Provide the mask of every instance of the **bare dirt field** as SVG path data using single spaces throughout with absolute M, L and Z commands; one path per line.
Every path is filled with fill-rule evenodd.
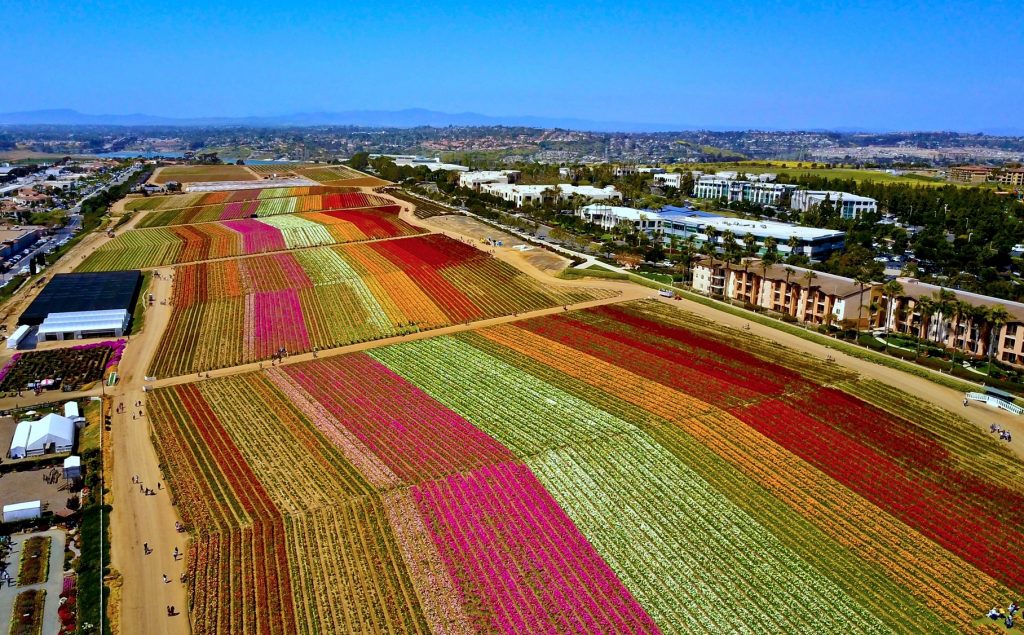
M 493 228 L 473 218 L 459 215 L 444 215 L 429 218 L 430 225 L 437 230 L 470 237 L 479 242 L 478 247 L 486 248 L 486 239 L 500 240 L 505 248 L 515 248 L 524 246 L 529 248 L 520 252 L 521 258 L 534 267 L 545 273 L 554 275 L 566 268 L 570 263 L 569 259 L 537 246 L 530 245 L 518 237 Z
M 62 474 L 62 463 L 58 460 L 53 465 L 17 472 L 11 472 L 0 475 L 0 505 L 5 505 L 20 502 L 39 500 L 43 502 L 43 509 L 53 512 L 59 512 L 66 511 L 67 500 L 71 495 L 66 489 L 67 482 L 59 475 L 53 483 L 49 483 L 44 479 L 56 470 L 57 474 Z
M 260 178 L 245 166 L 227 165 L 219 165 L 179 166 L 175 165 L 159 168 L 150 180 L 152 183 L 161 184 L 173 181 L 181 183 L 224 181 L 254 181 Z

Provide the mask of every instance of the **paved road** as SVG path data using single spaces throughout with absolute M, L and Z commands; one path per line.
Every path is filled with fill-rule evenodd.
M 45 589 L 46 595 L 43 612 L 42 632 L 47 635 L 57 633 L 59 628 L 58 611 L 63 584 L 63 563 L 66 535 L 64 531 L 56 529 L 28 534 L 16 534 L 11 537 L 17 543 L 8 558 L 12 566 L 8 569 L 17 580 L 17 570 L 20 564 L 21 548 L 28 539 L 34 536 L 50 536 L 51 540 L 49 567 L 47 581 L 41 584 L 25 586 L 11 586 L 4 584 L 0 590 L 0 616 L 5 620 L 11 615 L 16 597 L 19 593 L 26 590 Z
M 112 187 L 120 185 L 141 169 L 141 165 L 127 172 L 124 176 L 114 179 L 83 198 L 73 207 L 67 210 L 68 223 L 58 230 L 45 244 L 38 243 L 30 248 L 30 252 L 26 255 L 7 272 L 0 272 L 0 286 L 24 267 L 28 266 L 32 258 L 56 245 L 59 241 L 71 238 L 82 223 L 81 210 L 81 203 L 90 198 Z

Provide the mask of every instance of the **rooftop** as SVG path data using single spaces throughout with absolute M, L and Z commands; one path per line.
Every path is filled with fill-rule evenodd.
M 807 190 L 806 195 L 810 197 L 823 199 L 827 195 L 833 203 L 841 198 L 845 202 L 877 202 L 872 198 L 839 191 L 827 191 Z
M 8 226 L 0 227 L 0 243 L 15 241 L 28 233 L 42 229 L 41 227 L 37 226 L 26 225 L 15 228 Z
M 130 312 L 134 305 L 142 277 L 138 270 L 127 271 L 86 273 L 56 274 L 19 318 L 19 324 L 39 325 L 51 313 L 124 309 Z
M 772 237 L 783 243 L 793 236 L 805 240 L 811 240 L 834 237 L 839 238 L 846 234 L 841 231 L 815 228 L 789 224 L 775 221 L 753 220 L 712 216 L 698 217 L 700 216 L 670 215 L 667 220 L 680 221 L 696 225 L 701 228 L 713 227 L 720 232 L 730 231 L 739 238 L 748 233 L 761 237 Z

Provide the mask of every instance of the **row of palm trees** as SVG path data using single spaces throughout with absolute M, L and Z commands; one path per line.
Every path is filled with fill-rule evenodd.
M 926 339 L 933 324 L 933 318 L 937 315 L 948 318 L 953 336 L 951 363 L 955 367 L 958 348 L 956 341 L 961 326 L 963 326 L 965 347 L 969 335 L 976 327 L 982 329 L 978 340 L 986 343 L 989 373 L 995 351 L 998 347 L 998 338 L 1002 328 L 1010 321 L 1011 316 L 1004 306 L 997 305 L 991 307 L 971 304 L 957 297 L 955 293 L 948 289 L 939 289 L 930 296 L 923 296 L 915 300 L 915 310 L 920 316 L 917 336 L 919 340 Z M 904 289 L 898 280 L 891 280 L 882 285 L 882 298 L 886 311 L 882 318 L 887 349 L 891 320 L 903 321 L 907 309 L 903 303 L 896 304 L 894 308 L 890 308 L 903 297 Z M 870 314 L 876 315 L 881 307 L 873 301 L 869 308 Z M 941 337 L 938 323 L 935 335 L 937 339 Z M 863 305 L 863 293 L 860 304 Z

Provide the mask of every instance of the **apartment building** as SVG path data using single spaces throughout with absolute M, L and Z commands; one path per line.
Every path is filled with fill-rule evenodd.
M 732 264 L 710 259 L 703 259 L 693 266 L 693 288 L 705 294 L 723 296 L 731 300 L 759 307 L 783 316 L 789 316 L 799 322 L 817 325 L 830 324 L 838 326 L 866 328 L 870 325 L 869 308 L 880 297 L 881 291 L 877 285 L 861 285 L 850 279 L 802 268 L 779 264 L 767 265 L 761 260 L 749 259 L 740 264 Z
M 950 181 L 966 183 L 982 183 L 988 181 L 994 172 L 993 168 L 981 166 L 963 165 L 950 167 L 948 173 L 948 177 Z
M 965 356 L 981 359 L 992 353 L 993 359 L 1024 370 L 1024 303 L 1012 302 L 968 292 L 946 289 L 910 278 L 898 278 L 903 290 L 896 298 L 887 297 L 883 285 L 878 282 L 862 285 L 851 279 L 797 267 L 778 264 L 769 266 L 757 259 L 748 259 L 737 265 L 716 259 L 704 258 L 695 263 L 692 269 L 692 286 L 696 291 L 759 307 L 780 316 L 789 316 L 798 322 L 817 325 L 828 323 L 846 328 L 879 331 L 885 329 L 929 340 L 949 349 L 955 349 Z M 962 310 L 942 312 L 936 300 L 940 292 L 951 293 L 954 301 L 959 302 Z M 1004 323 L 993 322 L 989 312 L 998 307 L 1005 311 Z
M 1024 168 L 1007 168 L 997 172 L 993 180 L 1001 184 L 1003 184 L 1018 187 L 1024 186 Z
M 872 320 L 873 328 L 884 328 L 926 339 L 975 357 L 986 357 L 992 347 L 993 357 L 1008 364 L 1024 368 L 1024 304 L 963 291 L 947 289 L 910 278 L 898 278 L 903 288 L 899 297 L 892 300 L 881 298 L 882 309 Z M 937 308 L 935 299 L 942 290 L 952 293 L 955 301 L 965 303 L 969 309 L 961 314 L 951 313 L 947 315 Z M 984 311 L 1000 306 L 1008 315 L 1007 321 L 997 329 Z

